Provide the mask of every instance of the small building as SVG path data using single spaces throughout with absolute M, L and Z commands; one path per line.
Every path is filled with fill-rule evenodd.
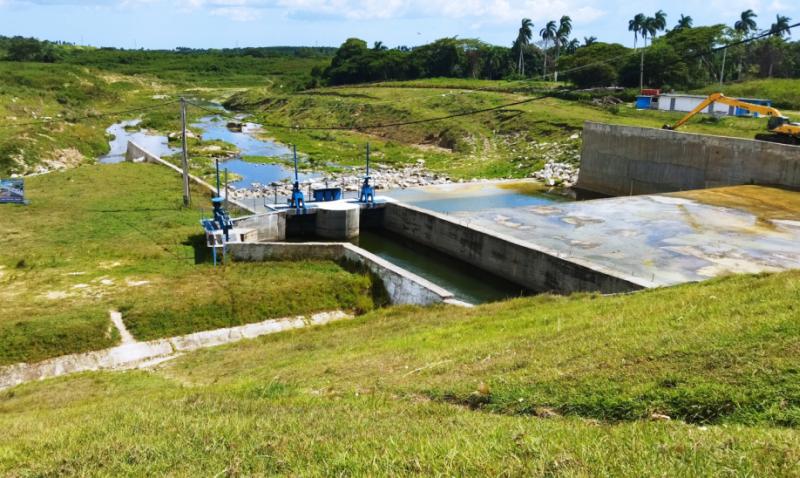
M 658 97 L 651 95 L 640 95 L 636 97 L 636 109 L 644 110 L 645 109 L 658 109 Z
M 658 109 L 662 111 L 667 111 L 690 112 L 700 105 L 708 97 L 701 95 L 679 94 L 664 94 L 659 98 L 658 105 Z M 751 116 L 749 111 L 739 108 L 722 104 L 713 103 L 701 111 L 703 113 L 721 116 Z M 741 101 L 767 106 L 771 106 L 771 100 L 764 99 L 738 98 Z

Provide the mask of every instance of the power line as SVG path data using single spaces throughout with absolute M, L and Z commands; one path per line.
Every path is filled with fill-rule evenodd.
M 283 125 L 271 123 L 258 123 L 262 126 L 280 129 L 287 129 L 309 131 L 360 131 L 412 125 L 440 121 L 453 118 L 473 115 L 493 111 L 499 110 L 540 100 L 549 98 L 553 95 L 543 95 L 492 107 L 464 111 L 443 116 L 391 123 L 384 123 L 362 126 L 335 126 L 321 127 L 290 125 Z M 200 109 L 222 117 L 232 118 L 232 116 L 221 114 L 221 113 L 188 101 L 186 102 Z

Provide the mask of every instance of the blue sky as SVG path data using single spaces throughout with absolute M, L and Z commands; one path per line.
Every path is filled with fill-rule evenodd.
M 0 0 L 0 34 L 29 36 L 101 46 L 113 46 L 129 48 L 220 47 L 280 45 L 338 46 L 348 37 L 356 36 L 371 42 L 379 40 L 390 46 L 405 45 L 412 46 L 446 36 L 472 37 L 497 44 L 509 45 L 523 16 L 534 20 L 536 31 L 548 20 L 567 14 L 573 18 L 575 37 L 594 35 L 602 40 L 632 44 L 632 35 L 627 32 L 627 20 L 640 11 L 651 15 L 660 8 L 668 12 L 668 23 L 672 26 L 681 13 L 693 16 L 695 24 L 734 23 L 741 11 L 750 8 L 757 12 L 759 27 L 767 28 L 778 12 L 800 22 L 800 0 L 708 0 L 702 1 L 666 0 L 608 0 L 604 2 L 577 0 L 171 0 Z M 800 38 L 800 31 L 795 31 L 794 38 Z

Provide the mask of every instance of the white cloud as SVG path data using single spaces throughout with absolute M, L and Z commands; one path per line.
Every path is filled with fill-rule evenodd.
M 537 22 L 567 14 L 571 16 L 575 22 L 589 23 L 605 15 L 604 11 L 579 0 L 179 0 L 184 7 L 194 10 L 204 10 L 216 15 L 221 15 L 239 21 L 259 18 L 261 10 L 270 9 L 278 9 L 293 17 L 304 18 L 341 18 L 353 20 L 374 20 L 410 18 L 475 19 L 481 23 L 499 23 L 529 17 Z M 143 0 L 124 0 L 129 2 Z

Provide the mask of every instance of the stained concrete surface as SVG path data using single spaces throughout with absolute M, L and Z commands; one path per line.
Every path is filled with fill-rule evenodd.
M 627 197 L 514 208 L 503 208 L 457 213 L 457 217 L 532 245 L 558 251 L 561 257 L 599 266 L 605 269 L 651 282 L 655 285 L 669 285 L 700 280 L 731 273 L 772 272 L 800 267 L 800 192 L 771 187 L 751 186 L 730 187 L 678 193 Z

